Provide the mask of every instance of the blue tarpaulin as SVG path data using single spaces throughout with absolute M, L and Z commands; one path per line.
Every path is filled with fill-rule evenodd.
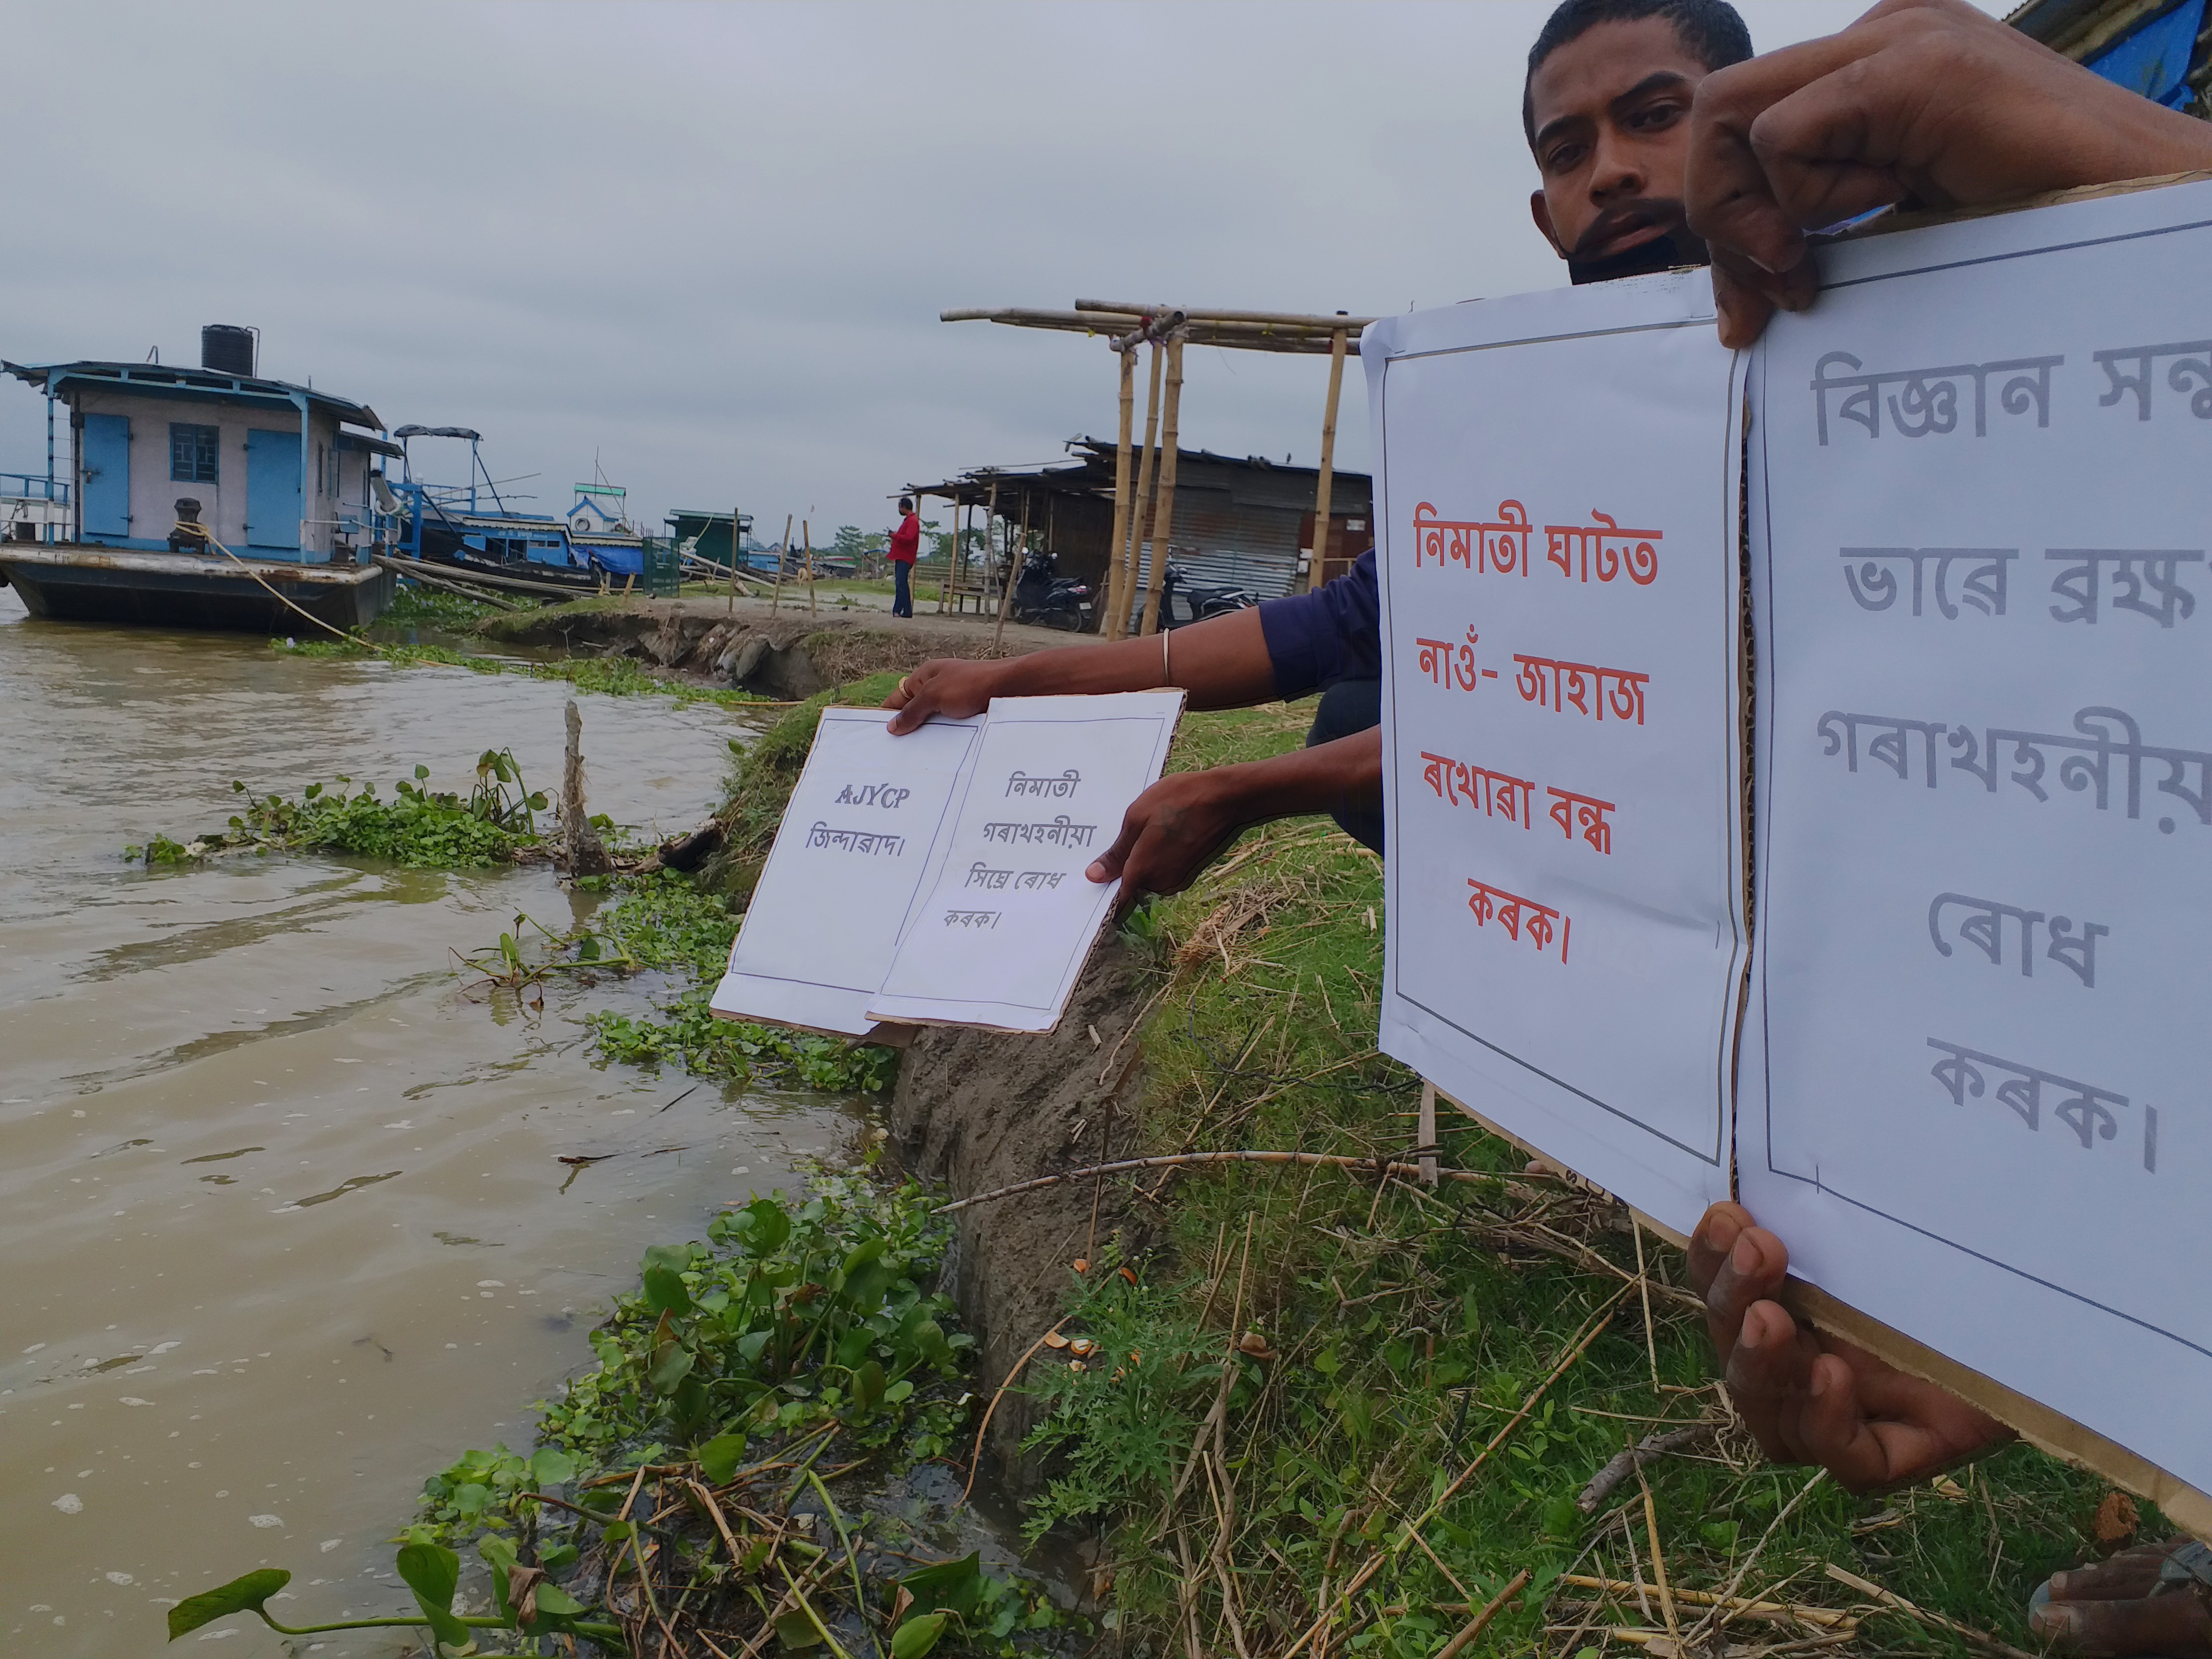
M 2086 64 L 2097 75 L 2169 107 L 2181 108 L 2195 96 L 2185 82 L 2196 40 L 2203 24 L 2207 0 L 2185 0 L 2184 3 L 2145 25 Z

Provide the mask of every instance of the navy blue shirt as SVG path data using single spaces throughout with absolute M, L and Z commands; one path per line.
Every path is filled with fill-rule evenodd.
M 1279 697 L 1293 700 L 1341 678 L 1380 678 L 1379 598 L 1375 554 L 1371 549 L 1361 555 L 1349 572 L 1309 592 L 1263 601 L 1258 609 Z

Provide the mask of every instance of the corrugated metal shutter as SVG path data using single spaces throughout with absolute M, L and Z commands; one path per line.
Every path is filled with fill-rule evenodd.
M 1242 587 L 1260 599 L 1284 597 L 1292 592 L 1296 576 L 1296 556 L 1275 552 L 1229 550 L 1212 550 L 1186 549 L 1178 544 L 1173 550 L 1173 561 L 1190 583 L 1200 586 Z M 1147 540 L 1139 550 L 1138 589 L 1132 616 L 1139 615 L 1151 583 L 1152 544 Z

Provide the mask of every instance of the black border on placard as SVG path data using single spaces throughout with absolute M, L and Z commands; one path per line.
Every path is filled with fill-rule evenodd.
M 1004 725 L 1036 726 L 1134 723 L 1163 725 L 1170 734 L 1176 721 L 1167 715 L 1123 714 L 1075 717 L 1011 715 L 999 718 Z M 1039 1003 L 1019 1002 L 1003 998 L 963 997 L 933 994 L 926 1000 L 945 1006 L 979 1008 L 1006 1008 L 1034 1012 L 1049 1011 L 1064 1000 L 1064 989 Z M 1053 984 L 1064 988 L 1094 946 L 1097 935 L 1096 921 L 1072 948 Z M 1110 898 L 1109 884 L 1098 884 L 1099 903 Z M 1156 733 L 1155 758 L 1164 762 L 1159 738 Z M 921 1000 L 912 994 L 896 994 L 903 1000 Z M 980 771 L 982 757 L 980 749 L 976 756 L 976 770 Z M 958 826 L 956 822 L 952 833 L 957 836 Z M 987 739 L 989 726 L 982 728 Z M 887 994 L 878 987 L 877 995 Z M 950 868 L 950 848 L 945 868 Z
M 1774 1161 L 1772 1058 L 1774 1023 L 1770 1011 L 1769 951 L 1759 952 L 1759 988 L 1765 1135 L 1765 1164 L 1771 1175 L 1806 1186 L 1899 1227 L 2211 1358 L 2212 1350 L 2157 1324 L 2005 1261 L 1843 1192 L 1823 1180 L 1816 1162 L 1812 1176 L 1778 1167 Z M 2212 220 L 2198 220 L 2171 226 L 2056 243 L 2013 252 L 1934 264 L 1825 283 L 1824 289 L 1840 289 L 2191 231 L 2212 229 Z M 1775 638 L 1773 491 L 1768 488 L 1763 503 L 1765 534 L 1763 623 L 1769 649 L 1758 654 L 1759 676 L 1771 687 L 1778 670 L 1771 643 Z M 1764 888 L 1771 874 L 1771 818 L 1761 813 L 1759 829 L 1761 915 L 1767 915 Z M 1765 774 L 1771 788 L 1778 753 L 1773 720 L 1760 720 L 1753 736 L 1766 755 Z M 1767 386 L 1768 356 L 1759 353 L 1762 410 L 1771 406 Z M 1764 471 L 1771 420 L 1759 422 L 1760 460 Z
M 733 975 L 742 979 L 757 981 L 766 984 L 794 986 L 826 990 L 858 993 L 865 997 L 873 995 L 881 987 L 869 988 L 804 979 L 794 976 L 764 973 L 734 968 L 736 944 L 732 945 L 732 963 L 725 966 L 725 977 Z M 931 850 L 936 847 L 938 836 L 944 832 L 945 815 L 952 811 L 956 798 L 963 793 L 957 787 L 959 769 L 967 764 L 969 755 L 963 755 L 955 771 L 955 788 L 949 792 L 923 855 L 926 866 Z M 894 941 L 893 953 L 895 957 L 898 941 L 902 939 L 915 905 L 921 902 L 921 884 L 918 880 Z M 969 738 L 969 755 L 973 754 L 984 728 L 982 722 L 972 723 L 945 721 L 945 727 L 964 731 Z M 780 824 L 778 836 L 764 864 L 761 878 L 764 883 L 781 846 L 782 831 Z M 811 768 L 814 755 L 811 749 L 806 767 L 802 771 Z M 854 712 L 872 714 L 879 711 L 864 710 Z M 838 720 L 832 724 L 859 724 Z M 738 943 L 742 943 L 743 931 L 741 927 Z M 831 711 L 823 709 L 825 716 Z
M 1729 1149 L 1730 1053 L 1733 1046 L 1732 1023 L 1724 1017 L 1714 1059 L 1713 1150 L 1708 1152 L 1674 1138 L 1628 1111 L 1572 1085 L 1461 1024 L 1407 991 L 1393 963 L 1392 994 L 1454 1031 L 1557 1088 L 1595 1107 L 1712 1168 L 1722 1168 Z M 1401 362 L 1559 342 L 1713 326 L 1716 318 L 1711 313 L 1699 318 L 1597 330 L 1559 332 L 1389 356 L 1383 364 L 1384 390 L 1374 448 L 1388 500 L 1387 384 L 1391 368 Z M 1736 470 L 1727 453 L 1728 440 L 1723 436 L 1722 517 L 1733 540 L 1734 515 L 1729 511 Z M 1386 900 L 1395 912 L 1400 900 L 1400 861 L 1385 860 Z M 1390 818 L 1404 823 L 1401 797 L 1403 768 L 1393 765 Z M 1746 947 L 1741 921 L 1730 905 L 1735 956 L 1740 965 Z M 1740 724 L 1742 688 L 1738 676 L 1723 718 Z M 1725 395 L 1731 399 L 1741 396 L 1742 384 L 1731 371 Z M 1395 676 L 1388 676 L 1395 729 L 1396 722 Z M 1395 640 L 1385 637 L 1386 660 L 1395 660 Z M 1736 430 L 1732 410 L 1723 422 L 1724 434 Z M 1389 529 L 1383 526 L 1382 554 L 1388 556 Z M 1387 635 L 1391 622 L 1387 605 L 1381 618 Z

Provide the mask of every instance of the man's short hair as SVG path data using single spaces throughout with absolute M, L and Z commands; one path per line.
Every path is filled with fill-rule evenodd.
M 901 496 L 898 501 L 898 507 L 901 512 L 911 512 L 913 508 L 913 502 L 910 497 Z
M 1551 55 L 1600 24 L 1661 17 L 1671 22 L 1683 47 L 1710 72 L 1749 58 L 1755 55 L 1747 27 L 1735 9 L 1725 0 L 1561 0 L 1541 29 L 1529 52 L 1523 94 L 1523 130 L 1533 149 L 1534 131 L 1531 89 L 1534 73 Z

